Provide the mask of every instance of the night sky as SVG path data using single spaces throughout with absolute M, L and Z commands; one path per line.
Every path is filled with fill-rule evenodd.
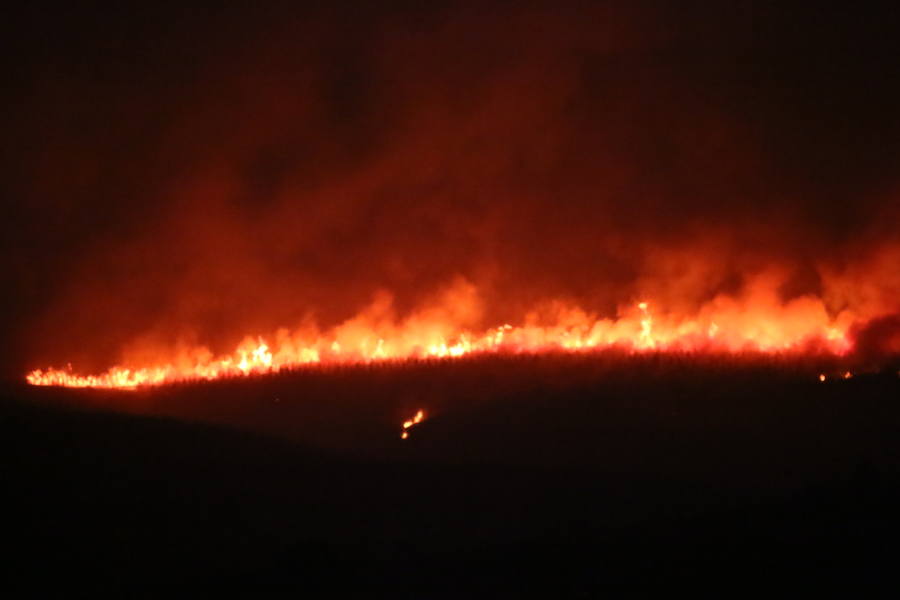
M 900 266 L 882 257 L 900 254 L 900 10 L 847 3 L 638 1 L 599 3 L 266 3 L 207 10 L 174 4 L 27 3 L 3 15 L 3 199 L 0 319 L 2 375 L 18 379 L 27 369 L 71 361 L 86 370 L 106 367 L 135 339 L 166 344 L 183 337 L 229 351 L 242 335 L 294 325 L 307 316 L 327 325 L 354 315 L 380 289 L 393 292 L 399 312 L 410 309 L 455 278 L 475 283 L 487 302 L 486 321 L 515 319 L 540 299 L 564 298 L 605 314 L 646 292 L 687 305 L 740 286 L 746 275 L 775 265 L 784 272 L 783 297 L 822 292 L 822 274 L 870 264 L 885 297 L 900 298 Z

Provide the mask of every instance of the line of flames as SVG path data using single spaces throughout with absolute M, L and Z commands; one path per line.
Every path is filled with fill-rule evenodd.
M 514 326 L 506 324 L 479 334 L 468 331 L 453 333 L 446 324 L 419 322 L 379 329 L 368 325 L 338 327 L 329 334 L 305 341 L 302 334 L 278 333 L 272 345 L 261 337 L 246 337 L 231 355 L 215 357 L 205 348 L 199 348 L 156 366 L 133 367 L 115 366 L 100 375 L 80 375 L 68 369 L 37 369 L 27 374 L 26 379 L 32 385 L 132 389 L 188 380 L 204 380 L 275 372 L 304 365 L 365 363 L 419 358 L 444 359 L 487 353 L 534 353 L 548 351 L 582 352 L 610 348 L 619 348 L 635 352 L 699 351 L 714 352 L 801 352 L 813 347 L 825 352 L 840 355 L 852 349 L 847 333 L 850 324 L 833 322 L 823 318 L 805 319 L 782 315 L 780 319 L 728 318 L 724 322 L 696 320 L 672 321 L 654 318 L 647 302 L 640 302 L 630 315 L 617 319 L 594 319 L 577 310 L 552 327 L 529 325 Z

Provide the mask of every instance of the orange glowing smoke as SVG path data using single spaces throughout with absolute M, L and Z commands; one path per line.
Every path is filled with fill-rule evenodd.
M 650 300 L 623 307 L 618 318 L 602 318 L 578 308 L 557 303 L 539 317 L 537 310 L 518 325 L 505 324 L 480 331 L 466 325 L 480 310 L 474 287 L 464 281 L 451 289 L 439 302 L 399 321 L 392 312 L 390 299 L 382 297 L 357 316 L 325 332 L 309 326 L 296 331 L 280 330 L 270 337 L 246 337 L 230 355 L 217 356 L 202 346 L 176 352 L 161 352 L 156 364 L 118 365 L 99 375 L 80 375 L 69 369 L 33 370 L 26 378 L 33 385 L 112 388 L 133 388 L 187 380 L 204 380 L 275 372 L 304 365 L 365 363 L 409 359 L 450 359 L 461 356 L 494 353 L 534 353 L 550 351 L 584 352 L 612 348 L 633 352 L 707 352 L 732 353 L 747 351 L 774 353 L 824 352 L 840 355 L 852 350 L 848 331 L 859 319 L 847 310 L 831 316 L 819 299 L 804 296 L 782 304 L 774 294 L 751 294 L 747 299 L 719 296 L 689 317 L 671 313 Z

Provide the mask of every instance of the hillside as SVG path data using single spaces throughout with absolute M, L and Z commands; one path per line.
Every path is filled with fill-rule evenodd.
M 8 507 L 6 539 L 18 550 L 6 566 L 14 576 L 41 583 L 52 573 L 76 582 L 135 585 L 169 583 L 292 585 L 302 589 L 382 589 L 398 596 L 429 597 L 494 588 L 512 593 L 543 587 L 564 596 L 614 584 L 727 581 L 735 577 L 814 576 L 816 582 L 890 580 L 899 520 L 896 509 L 900 494 L 900 377 L 888 372 L 820 383 L 800 366 L 623 359 L 601 363 L 546 357 L 291 373 L 265 378 L 112 393 L 7 387 L 2 399 L 3 468 Z M 427 418 L 400 440 L 400 422 L 424 407 Z

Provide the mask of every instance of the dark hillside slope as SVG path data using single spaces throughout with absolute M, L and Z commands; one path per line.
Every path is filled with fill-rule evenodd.
M 348 371 L 328 376 L 305 374 L 154 391 L 133 396 L 9 387 L 0 406 L 6 544 L 17 551 L 4 563 L 10 577 L 39 584 L 58 575 L 72 582 L 116 584 L 187 582 L 383 590 L 399 597 L 451 596 L 463 590 L 527 591 L 544 588 L 559 596 L 614 584 L 733 581 L 788 575 L 802 582 L 892 582 L 898 535 L 900 384 L 895 374 L 869 375 L 822 385 L 773 369 L 757 371 L 709 370 L 701 381 L 695 372 L 648 378 L 645 364 L 601 380 L 553 362 L 546 364 L 406 368 L 394 372 Z M 458 383 L 431 397 L 433 414 L 401 443 L 397 419 L 415 406 L 409 396 L 440 387 L 443 377 Z M 128 399 L 131 412 L 179 414 L 180 418 L 114 413 L 105 408 Z M 542 377 L 558 369 L 569 370 L 568 383 Z M 283 393 L 277 405 L 257 403 L 263 394 Z M 227 422 L 228 428 L 202 424 L 199 420 Z

